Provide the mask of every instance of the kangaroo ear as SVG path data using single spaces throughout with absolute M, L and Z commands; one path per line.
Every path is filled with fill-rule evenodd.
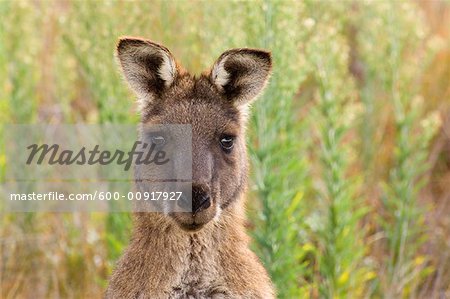
M 138 96 L 139 102 L 141 108 L 154 101 L 163 91 L 171 86 L 175 80 L 179 71 L 172 55 L 167 48 L 145 39 L 124 37 L 120 39 L 117 48 L 117 55 L 124 75 L 133 90 Z
M 254 49 L 241 48 L 243 49 L 234 49 L 224 52 L 215 63 L 211 71 L 210 76 L 211 80 L 215 84 L 219 91 L 223 93 L 229 100 L 234 102 L 239 105 L 248 103 L 259 95 L 264 88 L 270 76 L 272 67 L 271 54 L 265 51 Z

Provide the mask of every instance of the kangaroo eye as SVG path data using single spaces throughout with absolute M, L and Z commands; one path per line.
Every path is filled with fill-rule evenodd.
M 152 136 L 151 139 L 152 143 L 156 145 L 157 146 L 161 147 L 162 146 L 166 143 L 166 141 L 164 137 L 165 136 L 155 135 L 157 136 Z
M 232 149 L 234 145 L 234 137 L 232 136 L 224 135 L 226 136 L 222 136 L 220 140 L 220 144 L 223 150 L 227 153 L 231 152 Z

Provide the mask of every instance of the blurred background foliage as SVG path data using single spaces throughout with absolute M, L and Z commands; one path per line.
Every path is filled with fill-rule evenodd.
M 264 96 L 254 105 L 249 130 L 249 145 L 252 166 L 248 208 L 250 233 L 254 236 L 253 247 L 264 263 L 277 287 L 280 298 L 450 298 L 450 1 L 316 1 L 201 2 L 181 1 L 0 1 L 0 134 L 6 123 L 136 123 L 138 119 L 132 95 L 118 73 L 114 56 L 115 43 L 120 35 L 142 36 L 165 44 L 189 71 L 197 74 L 208 68 L 224 50 L 234 47 L 257 47 L 271 50 L 274 58 L 274 74 Z M 116 260 L 127 243 L 131 223 L 129 214 L 81 213 L 3 214 L 0 241 L 1 298 L 100 298 Z M 5 177 L 5 157 L 0 153 L 0 179 Z

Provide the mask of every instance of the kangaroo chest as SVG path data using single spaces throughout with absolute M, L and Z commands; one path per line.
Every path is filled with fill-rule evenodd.
M 218 255 L 218 251 L 211 240 L 201 239 L 194 235 L 189 238 L 189 245 L 182 254 L 176 277 L 172 284 L 169 298 L 219 298 L 227 293 L 225 283 L 223 280 L 223 269 L 221 269 L 221 263 Z

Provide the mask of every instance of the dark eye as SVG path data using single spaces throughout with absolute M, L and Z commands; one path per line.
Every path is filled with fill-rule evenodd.
M 227 153 L 231 152 L 232 149 L 234 145 L 234 141 L 235 137 L 233 136 L 227 135 L 223 135 L 220 140 L 220 144 L 223 150 Z
M 164 145 L 165 145 L 166 141 L 165 137 L 161 135 L 153 135 L 155 136 L 151 136 L 151 142 L 156 145 L 156 146 L 161 147 Z

